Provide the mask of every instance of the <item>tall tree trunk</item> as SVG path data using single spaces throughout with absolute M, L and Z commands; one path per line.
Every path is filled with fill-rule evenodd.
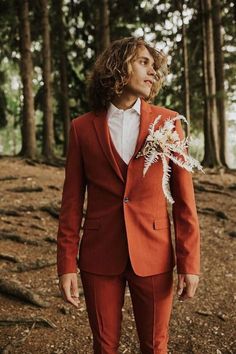
M 227 160 L 226 145 L 227 137 L 226 139 L 227 134 L 225 110 L 225 90 L 224 83 L 225 79 L 224 68 L 223 40 L 222 30 L 221 11 L 220 0 L 213 0 L 213 17 L 214 39 L 215 62 L 216 88 L 216 97 L 217 109 L 219 125 L 219 134 L 220 154 L 220 158 L 223 165 L 227 167 Z
M 110 15 L 109 6 L 109 1 L 107 0 L 101 0 L 99 6 L 99 17 L 98 21 L 99 29 L 98 34 L 99 32 L 99 46 L 98 51 L 101 52 L 107 48 L 109 46 L 110 42 L 110 30 L 109 19 Z
M 41 10 L 42 35 L 43 39 L 43 46 L 42 50 L 43 56 L 43 70 L 44 92 L 44 101 L 43 108 L 44 112 L 43 123 L 43 144 L 42 153 L 47 159 L 51 159 L 54 155 L 53 150 L 54 140 L 53 117 L 52 103 L 51 80 L 51 60 L 50 37 L 50 31 L 48 11 L 48 0 L 40 0 Z
M 17 0 L 17 6 L 19 22 L 20 52 L 21 56 L 20 63 L 20 70 L 21 78 L 23 86 L 23 104 L 22 125 L 21 129 L 22 135 L 22 148 L 19 154 L 30 158 L 34 158 L 36 154 L 36 147 L 35 124 L 35 116 L 34 107 L 33 88 L 32 84 L 33 68 L 31 50 L 31 39 L 29 17 L 29 7 L 28 0 Z
M 189 73 L 188 54 L 187 37 L 186 30 L 186 26 L 184 22 L 184 14 L 183 16 L 184 8 L 184 0 L 181 0 L 181 2 L 178 2 L 179 10 L 181 15 L 182 25 L 182 53 L 183 57 L 184 77 L 184 113 L 189 125 L 186 126 L 186 135 L 189 136 L 190 134 L 190 102 L 189 81 Z
M 203 165 L 210 167 L 219 166 L 220 164 L 218 130 L 216 99 L 215 67 L 214 50 L 213 28 L 212 19 L 212 7 L 211 0 L 201 0 L 202 17 L 203 23 L 202 22 L 203 36 L 203 61 L 204 81 L 205 101 L 204 124 L 204 136 L 205 140 L 204 149 L 204 154 Z
M 65 41 L 65 32 L 63 18 L 63 10 L 62 12 L 63 4 L 63 0 L 54 0 L 53 3 L 55 11 L 57 14 L 57 27 L 59 39 L 58 41 L 59 43 L 58 49 L 59 53 L 60 79 L 60 111 L 62 116 L 63 124 L 64 138 L 63 155 L 66 156 L 68 148 L 69 139 L 70 119 L 69 99 L 68 88 L 67 62 L 67 57 Z
M 203 44 L 202 52 L 203 56 L 202 60 L 203 78 L 204 103 L 204 117 L 203 121 L 204 129 L 204 158 L 205 162 L 203 163 L 207 164 L 206 157 L 210 155 L 208 153 L 211 149 L 211 144 L 210 123 L 210 109 L 209 102 L 207 98 L 208 96 L 209 98 L 208 76 L 207 69 L 207 42 L 206 25 L 204 16 L 204 0 L 201 0 L 201 4 L 202 24 L 202 46 Z M 211 160 L 209 158 L 209 164 Z

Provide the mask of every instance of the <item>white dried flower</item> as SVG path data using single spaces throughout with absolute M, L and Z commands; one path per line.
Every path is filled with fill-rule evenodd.
M 189 139 L 185 138 L 181 140 L 175 128 L 174 122 L 177 120 L 183 120 L 187 125 L 188 123 L 186 119 L 183 115 L 178 115 L 174 118 L 165 120 L 164 124 L 155 131 L 155 127 L 161 118 L 160 114 L 148 128 L 149 134 L 146 139 L 143 147 L 136 157 L 137 158 L 144 156 L 144 164 L 143 175 L 144 177 L 151 165 L 161 159 L 163 166 L 163 171 L 162 186 L 164 194 L 168 201 L 172 204 L 174 203 L 169 187 L 169 183 L 171 168 L 168 163 L 167 159 L 170 159 L 174 163 L 190 172 L 195 168 L 203 172 L 203 169 L 198 160 L 189 155 L 186 151 L 189 146 Z

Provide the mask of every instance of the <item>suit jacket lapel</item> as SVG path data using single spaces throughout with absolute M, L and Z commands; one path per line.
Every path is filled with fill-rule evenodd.
M 132 161 L 136 156 L 142 147 L 149 133 L 148 131 L 150 124 L 154 122 L 155 118 L 159 115 L 159 111 L 156 105 L 155 109 L 152 109 L 152 106 L 145 101 L 143 99 L 141 102 L 141 111 L 140 126 L 139 133 L 135 150 L 134 154 L 130 162 L 131 163 Z M 162 124 L 163 120 L 161 118 L 160 120 L 156 125 L 156 129 Z
M 116 161 L 116 159 L 112 151 L 109 129 L 107 122 L 107 111 L 102 111 L 104 112 L 100 112 L 96 117 L 95 116 L 93 121 L 97 135 L 99 141 L 103 151 L 109 162 L 116 173 L 123 183 L 125 182 L 121 172 L 119 166 Z
M 107 121 L 107 113 L 108 112 L 104 111 L 95 116 L 93 121 L 98 138 L 103 151 L 112 167 L 115 171 L 119 178 L 124 182 L 125 182 L 119 167 L 116 161 L 116 159 L 112 151 L 109 129 Z M 130 164 L 135 157 L 142 146 L 148 134 L 148 130 L 149 126 L 157 116 L 157 112 L 153 112 L 150 105 L 142 99 L 141 104 L 141 108 L 140 127 L 136 146 L 135 151 L 129 163 Z M 158 125 L 161 124 L 161 120 Z

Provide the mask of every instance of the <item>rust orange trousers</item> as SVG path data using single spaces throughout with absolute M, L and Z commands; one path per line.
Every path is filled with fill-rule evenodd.
M 132 302 L 135 321 L 140 344 L 140 350 L 142 354 L 167 354 L 168 330 L 169 321 L 171 313 L 173 296 L 173 272 L 171 272 L 145 277 L 141 277 L 135 274 L 129 260 L 124 272 L 119 275 L 110 276 L 93 274 L 81 270 L 80 274 L 84 292 L 89 321 L 93 336 L 93 346 L 94 354 L 119 354 L 118 350 L 121 331 L 122 315 L 122 308 L 124 304 L 124 300 L 126 284 L 128 284 Z

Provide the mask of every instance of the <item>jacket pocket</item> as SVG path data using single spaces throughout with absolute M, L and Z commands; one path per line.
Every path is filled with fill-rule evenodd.
M 153 228 L 156 230 L 158 230 L 168 228 L 170 227 L 170 223 L 169 218 L 162 218 L 154 220 L 153 224 Z
M 83 227 L 84 229 L 88 229 L 95 230 L 100 228 L 100 220 L 98 219 L 87 219 L 87 221 L 86 219 Z

